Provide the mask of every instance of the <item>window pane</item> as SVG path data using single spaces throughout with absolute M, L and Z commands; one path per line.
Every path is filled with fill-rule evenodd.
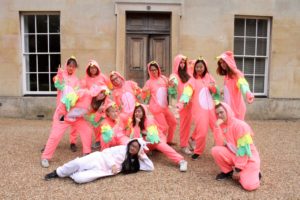
M 48 55 L 38 55 L 38 71 L 41 72 L 49 72 L 48 63 Z
M 36 16 L 37 22 L 37 33 L 45 33 L 49 32 L 47 30 L 47 16 L 45 15 L 38 15 Z
M 268 21 L 266 20 L 260 20 L 262 19 L 258 20 L 258 36 L 263 37 L 267 37 L 267 31 Z
M 49 91 L 49 75 L 47 74 L 41 74 L 37 75 L 39 76 L 39 91 Z
M 257 41 L 257 55 L 261 55 L 264 56 L 266 55 L 267 47 L 267 39 L 263 38 L 258 38 Z
M 244 27 L 245 19 L 235 19 L 234 30 L 234 36 L 244 36 Z
M 244 55 L 244 38 L 234 38 L 234 54 L 237 55 Z
M 244 58 L 244 74 L 253 74 L 254 72 L 254 58 Z
M 59 33 L 60 31 L 60 19 L 59 15 L 50 15 L 49 18 L 49 30 L 50 28 L 49 32 L 52 33 Z
M 35 16 L 33 15 L 25 15 L 24 18 L 24 33 L 35 33 L 35 24 L 34 20 Z
M 246 79 L 249 85 L 251 91 L 253 92 L 253 76 L 245 76 Z
M 57 90 L 54 86 L 53 78 L 56 74 L 57 73 L 52 73 L 50 74 L 51 80 L 51 91 L 56 91 Z
M 48 44 L 47 35 L 37 35 L 37 52 L 48 52 Z
M 26 64 L 26 72 L 36 72 L 36 55 L 27 55 L 25 56 Z
M 35 52 L 35 35 L 27 35 L 23 36 L 26 38 L 24 38 L 25 42 L 25 51 L 26 53 L 31 52 L 29 53 Z
M 265 65 L 266 59 L 264 58 L 256 58 L 256 63 L 255 74 L 260 74 L 264 75 L 265 73 Z
M 60 54 L 58 55 L 50 55 L 50 70 L 51 72 L 55 72 L 56 74 L 59 64 L 60 66 Z
M 37 75 L 35 74 L 27 74 L 27 79 L 26 77 L 27 81 L 27 89 L 30 91 L 37 91 Z
M 60 52 L 60 35 L 49 35 L 50 39 L 49 37 L 50 52 Z
M 246 50 L 245 52 L 247 52 L 244 54 L 249 55 L 255 55 L 255 38 L 246 38 L 246 45 L 245 49 L 246 47 L 245 51 Z
M 256 20 L 254 19 L 246 19 L 246 36 L 255 36 L 256 34 Z
M 254 92 L 257 93 L 264 93 L 264 76 L 255 76 L 255 84 L 254 88 L 255 86 Z
M 243 58 L 239 57 L 235 57 L 236 64 L 239 70 L 243 71 Z

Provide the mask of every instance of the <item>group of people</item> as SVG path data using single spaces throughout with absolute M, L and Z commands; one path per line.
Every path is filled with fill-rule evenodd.
M 103 74 L 97 62 L 92 60 L 87 64 L 85 77 L 80 81 L 76 78 L 75 71 L 78 63 L 74 57 L 68 59 L 63 69 L 59 68 L 58 73 L 54 80 L 55 86 L 58 90 L 57 101 L 57 107 L 54 114 L 51 132 L 41 157 L 41 163 L 42 167 L 48 167 L 56 148 L 67 128 L 71 127 L 70 138 L 70 149 L 76 151 L 76 139 L 79 132 L 81 140 L 83 156 L 67 163 L 46 175 L 45 179 L 70 176 L 75 182 L 82 183 L 88 182 L 104 176 L 114 175 L 120 172 L 131 173 L 141 170 L 150 171 L 154 169 L 153 164 L 146 154 L 153 150 L 158 150 L 164 154 L 173 162 L 179 166 L 180 171 L 187 171 L 187 160 L 170 146 L 174 144 L 173 139 L 177 124 L 176 118 L 169 108 L 169 98 L 177 99 L 176 107 L 179 113 L 179 130 L 181 153 L 190 155 L 193 160 L 197 160 L 204 151 L 209 127 L 214 135 L 215 145 L 212 150 L 212 156 L 222 172 L 216 176 L 217 180 L 229 178 L 239 181 L 243 188 L 250 191 L 258 188 L 260 184 L 260 158 L 252 140 L 253 132 L 249 125 L 244 121 L 246 111 L 245 100 L 249 103 L 253 103 L 254 97 L 243 74 L 237 67 L 232 52 L 227 51 L 217 57 L 218 61 L 217 74 L 225 77 L 223 90 L 219 89 L 213 77 L 209 72 L 207 63 L 203 57 L 189 61 L 185 55 L 177 55 L 174 59 L 172 74 L 168 77 L 162 75 L 160 67 L 156 61 L 152 61 L 147 64 L 149 79 L 141 89 L 134 81 L 125 79 L 119 72 L 112 71 L 108 78 Z M 95 135 L 95 143 L 92 147 L 99 148 L 97 152 L 91 153 L 93 135 Z M 189 134 L 193 122 L 195 126 L 193 133 Z

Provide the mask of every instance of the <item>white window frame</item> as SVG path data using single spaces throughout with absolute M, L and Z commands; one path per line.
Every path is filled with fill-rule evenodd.
M 271 22 L 271 18 L 269 17 L 265 17 L 245 16 L 235 16 L 234 20 L 237 19 L 243 19 L 245 20 L 244 27 L 244 36 L 238 36 L 234 35 L 234 37 L 233 44 L 235 40 L 235 38 L 244 38 L 243 55 L 239 55 L 235 54 L 234 57 L 238 58 L 254 58 L 254 67 L 253 72 L 252 74 L 244 74 L 246 79 L 246 75 L 250 76 L 254 76 L 253 77 L 252 87 L 254 91 L 255 82 L 255 76 L 260 76 L 256 74 L 255 75 L 256 64 L 256 60 L 255 58 L 265 58 L 264 87 L 264 92 L 260 93 L 254 92 L 254 95 L 259 97 L 267 97 L 268 93 L 268 88 L 269 88 L 268 84 L 269 76 L 269 70 L 270 52 Z M 254 36 L 246 36 L 246 20 L 249 19 L 255 19 L 256 21 L 256 35 Z M 266 54 L 265 56 L 260 56 L 256 55 L 257 53 L 257 39 L 260 38 L 267 39 Z M 266 20 L 267 20 L 267 36 L 265 37 L 257 36 L 258 26 L 257 24 L 259 19 Z M 245 54 L 246 48 L 246 39 L 248 38 L 254 38 L 255 40 L 255 55 L 247 55 Z M 243 59 L 243 63 L 242 70 L 244 73 L 244 59 Z
M 59 35 L 60 38 L 61 36 L 61 32 L 57 33 L 50 33 L 49 30 L 49 15 L 59 15 L 59 17 L 61 17 L 60 12 L 22 12 L 21 14 L 20 12 L 21 22 L 21 27 L 22 55 L 22 73 L 23 95 L 54 95 L 58 92 L 56 90 L 51 92 L 51 85 L 53 85 L 53 82 L 51 76 L 54 73 L 49 70 L 51 69 L 50 64 L 50 55 L 61 55 L 61 51 L 57 52 L 49 52 L 50 48 L 49 41 L 49 35 Z M 37 20 L 35 20 L 35 33 L 25 33 L 25 26 L 24 21 L 25 21 L 24 17 L 28 15 L 36 15 L 34 16 L 42 15 L 46 15 L 47 17 L 47 32 L 45 33 L 40 33 L 37 34 Z M 36 57 L 36 72 L 26 72 L 26 56 L 28 55 L 48 55 L 48 72 L 39 72 L 38 63 L 38 57 Z M 28 87 L 27 89 L 28 82 L 30 85 L 30 80 L 27 80 L 27 75 L 32 73 L 35 74 L 48 74 L 49 78 L 49 90 L 47 91 L 39 91 L 39 76 L 37 76 L 37 91 L 30 91 Z M 48 47 L 47 52 L 38 52 L 37 49 L 37 35 L 39 34 L 39 35 L 43 34 L 48 35 Z M 25 36 L 28 35 L 32 35 L 34 34 L 35 36 L 35 51 L 34 53 L 30 52 L 25 52 Z

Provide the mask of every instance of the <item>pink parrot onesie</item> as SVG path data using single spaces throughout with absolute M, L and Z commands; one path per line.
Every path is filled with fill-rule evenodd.
M 99 178 L 104 177 L 116 175 L 112 171 L 112 167 L 115 166 L 117 167 L 117 173 L 120 173 L 122 169 L 122 164 L 126 158 L 126 154 L 128 147 L 127 145 L 120 145 L 122 146 L 117 146 L 110 148 L 108 148 L 101 152 L 95 152 L 83 157 L 75 159 L 61 166 L 56 169 L 57 175 L 60 177 L 69 177 L 77 183 L 85 183 L 93 181 Z M 154 166 L 152 162 L 144 152 L 144 149 L 147 149 L 145 142 L 141 139 L 137 139 L 141 146 L 138 154 L 139 158 L 140 170 L 147 171 L 154 171 Z
M 122 83 L 120 87 L 113 86 L 112 94 L 114 102 L 115 102 L 118 107 L 120 111 L 120 115 L 119 115 L 121 123 L 126 124 L 128 120 L 132 115 L 135 107 L 135 103 L 137 102 L 137 98 L 136 96 L 140 93 L 140 89 L 134 81 L 126 81 L 124 77 L 119 73 L 115 71 L 114 71 L 110 73 L 110 78 L 114 75 L 118 76 L 122 81 Z
M 164 76 L 161 74 L 161 70 L 159 65 L 155 62 L 158 68 L 158 76 L 157 78 L 153 77 L 153 76 L 150 71 L 150 65 L 153 63 L 149 62 L 147 66 L 148 71 L 150 78 L 145 84 L 143 88 L 143 93 L 146 93 L 146 99 L 150 98 L 149 107 L 150 112 L 153 114 L 154 118 L 156 121 L 159 128 L 167 137 L 167 143 L 171 143 L 173 139 L 177 124 L 176 119 L 173 114 L 169 109 L 168 104 L 168 79 Z
M 98 87 L 101 87 L 106 86 L 107 88 L 108 93 L 109 93 L 108 88 L 112 88 L 110 80 L 107 77 L 107 76 L 102 73 L 99 65 L 95 60 L 90 60 L 88 63 L 87 67 L 86 65 L 86 73 L 85 77 L 81 80 L 81 88 L 83 88 L 88 89 L 90 94 L 95 97 L 95 93 L 98 93 Z M 90 66 L 95 66 L 98 70 L 99 74 L 94 77 L 92 77 L 90 76 L 88 71 Z M 99 113 L 94 113 L 96 114 L 96 118 L 100 119 L 100 117 L 104 117 L 105 116 L 105 112 L 101 113 L 97 112 Z M 98 133 L 98 131 L 94 130 L 96 141 L 98 141 L 100 140 L 100 136 Z M 76 136 L 75 134 L 75 138 L 76 140 Z
M 180 118 L 180 123 L 179 127 L 180 137 L 180 145 L 182 148 L 188 146 L 188 142 L 192 121 L 192 117 L 191 113 L 192 105 L 193 104 L 189 103 L 179 112 Z M 170 90 L 170 89 L 174 89 L 171 87 L 169 88 L 169 92 L 170 94 L 174 93 L 177 94 L 178 101 L 180 97 L 181 97 L 185 83 L 182 82 L 178 74 L 179 65 L 181 60 L 186 58 L 186 57 L 182 55 L 178 55 L 174 58 L 173 69 L 172 74 L 171 74 L 169 79 L 175 83 L 175 87 L 176 91 Z M 188 70 L 188 65 L 187 68 Z
M 216 96 L 217 90 L 215 86 L 215 81 L 213 77 L 209 73 L 207 69 L 207 65 L 204 59 L 200 59 L 205 63 L 207 72 L 203 78 L 199 77 L 195 78 L 194 76 L 190 78 L 188 82 L 186 83 L 179 101 L 181 103 L 188 104 L 190 101 L 192 104 L 192 114 L 195 124 L 195 129 L 193 133 L 192 138 L 196 141 L 196 145 L 194 150 L 194 154 L 201 155 L 205 148 L 206 142 L 206 138 L 208 131 L 209 125 L 213 131 L 214 124 L 216 120 L 214 106 L 215 106 L 212 95 Z
M 144 138 L 145 141 L 148 142 L 148 146 L 149 150 L 155 150 L 155 149 L 163 153 L 164 154 L 171 160 L 176 164 L 180 164 L 181 161 L 184 161 L 184 157 L 182 156 L 166 143 L 166 138 L 164 134 L 159 130 L 155 121 L 147 118 L 147 114 L 146 114 L 144 124 L 145 126 L 145 130 L 141 130 L 138 126 L 133 127 L 133 123 L 130 123 L 129 132 L 131 133 L 130 137 L 133 138 Z M 143 110 L 144 108 L 144 113 L 147 113 L 145 106 L 142 106 Z M 137 104 L 137 106 L 138 106 L 142 104 Z
M 53 119 L 51 131 L 44 151 L 41 157 L 47 160 L 51 159 L 56 149 L 56 148 L 64 134 L 66 130 L 70 127 L 80 134 L 81 140 L 82 142 L 83 154 L 87 154 L 91 152 L 91 142 L 93 130 L 89 122 L 85 120 L 84 116 L 85 116 L 89 109 L 89 106 L 91 102 L 92 96 L 87 92 L 83 91 L 79 97 L 75 104 L 68 113 L 61 111 L 61 107 L 57 107 L 54 114 Z M 63 121 L 60 120 L 62 116 L 65 116 Z
M 216 127 L 214 133 L 215 145 L 212 149 L 212 155 L 216 163 L 219 167 L 223 173 L 228 173 L 234 169 L 232 168 L 237 168 L 241 170 L 240 173 L 240 183 L 244 189 L 249 191 L 257 189 L 260 185 L 259 175 L 260 171 L 260 159 L 259 154 L 253 142 L 252 138 L 254 133 L 250 127 L 247 123 L 234 117 L 234 114 L 232 110 L 229 105 L 225 103 L 221 103 L 225 110 L 227 114 L 227 121 L 223 123 L 218 127 Z
M 253 95 L 250 90 L 249 87 L 248 83 L 244 77 L 243 73 L 238 69 L 235 62 L 233 53 L 230 51 L 226 51 L 219 56 L 217 57 L 219 61 L 221 59 L 226 62 L 226 63 L 232 72 L 233 71 L 235 75 L 234 77 L 229 77 L 231 76 L 227 75 L 224 77 L 224 102 L 228 104 L 232 109 L 235 114 L 235 117 L 239 119 L 244 120 L 246 112 L 246 106 L 242 96 L 250 103 L 253 101 Z

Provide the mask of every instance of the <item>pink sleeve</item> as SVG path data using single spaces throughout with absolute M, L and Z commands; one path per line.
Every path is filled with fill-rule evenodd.
M 222 131 L 220 127 L 215 127 L 213 131 L 214 139 L 216 147 L 217 146 L 224 146 L 224 137 Z

